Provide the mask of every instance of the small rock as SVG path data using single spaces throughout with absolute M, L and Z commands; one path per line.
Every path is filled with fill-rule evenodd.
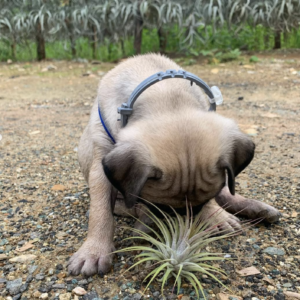
M 37 274 L 35 277 L 36 280 L 43 280 L 45 277 L 45 275 L 43 274 Z
M 17 262 L 21 263 L 34 260 L 36 257 L 36 255 L 30 254 L 25 254 L 27 255 L 23 255 L 19 256 L 9 259 L 10 262 Z
M 71 300 L 72 294 L 70 293 L 66 293 L 64 294 L 60 294 L 59 296 L 59 300 Z
M 42 293 L 38 292 L 40 291 L 36 291 L 33 293 L 33 297 L 38 298 L 39 298 Z
M 57 68 L 57 67 L 53 65 L 49 65 L 48 67 L 47 65 L 47 70 L 50 71 L 56 70 Z
M 126 284 L 122 284 L 120 288 L 121 288 L 121 291 L 125 291 L 127 289 L 127 285 Z
M 133 294 L 137 291 L 133 288 L 129 288 L 128 290 L 130 294 Z
M 12 60 L 10 59 L 8 59 L 7 62 L 7 64 L 12 64 Z
M 66 285 L 64 284 L 53 284 L 52 287 L 52 289 L 65 289 L 66 287 Z
M 48 299 L 48 293 L 42 293 L 39 298 L 44 300 Z
M 21 293 L 16 295 L 11 299 L 16 300 L 17 300 L 21 299 L 22 295 Z
M 283 286 L 287 288 L 293 287 L 292 286 L 292 284 L 290 283 L 284 283 Z
M 85 279 L 78 281 L 78 285 L 81 285 L 79 286 L 83 285 L 87 285 L 88 283 L 89 282 Z
M 185 296 L 182 297 L 181 300 L 190 300 L 191 298 L 190 297 L 185 295 Z
M 90 292 L 89 292 L 81 297 L 82 300 L 93 300 L 97 299 L 98 300 L 99 298 L 98 294 L 96 293 L 98 292 L 92 291 Z
M 277 248 L 273 247 L 268 247 L 261 252 L 266 253 L 270 255 L 281 255 L 279 256 L 285 255 L 285 251 L 282 249 Z
M 6 289 L 8 290 L 11 295 L 16 295 L 20 293 L 20 289 L 22 285 L 22 278 L 18 278 L 18 279 L 11 281 L 7 281 L 6 285 Z
M 74 288 L 72 291 L 73 293 L 79 296 L 82 296 L 86 294 L 87 292 L 86 290 L 81 287 L 77 286 L 79 287 Z
M 132 299 L 135 300 L 140 300 L 142 297 L 142 295 L 138 293 L 137 293 L 133 295 Z M 176 295 L 175 300 L 177 297 Z
M 54 274 L 54 270 L 53 269 L 49 269 L 48 271 L 48 275 L 53 275 Z
M 0 241 L 0 246 L 1 246 L 5 245 L 9 243 L 7 239 L 3 239 L 1 240 Z
M 239 102 L 240 101 L 244 99 L 244 98 L 245 97 L 241 96 L 239 97 L 238 98 Z
M 154 297 L 158 297 L 160 294 L 160 292 L 158 291 L 154 292 L 153 295 Z
M 24 285 L 23 283 L 20 289 L 21 294 L 22 293 L 26 291 L 28 289 L 28 285 L 30 284 L 26 283 Z
M 59 270 L 63 270 L 63 265 L 62 264 L 58 264 L 57 266 L 56 264 L 56 269 Z

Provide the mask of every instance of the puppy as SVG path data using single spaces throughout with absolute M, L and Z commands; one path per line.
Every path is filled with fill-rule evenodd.
M 124 196 L 124 202 L 120 202 L 115 212 L 120 213 L 127 209 L 145 221 L 145 217 L 141 204 L 136 205 L 138 195 L 153 203 L 169 205 L 175 208 L 185 207 L 186 199 L 194 206 L 202 205 L 202 218 L 208 217 L 222 206 L 228 203 L 228 211 L 222 210 L 218 217 L 223 224 L 223 229 L 234 230 L 240 227 L 239 221 L 232 213 L 243 215 L 253 219 L 262 217 L 271 223 L 279 220 L 279 212 L 267 204 L 234 194 L 235 177 L 250 163 L 254 155 L 255 146 L 249 137 L 242 133 L 235 122 L 208 110 L 208 101 L 201 88 L 195 85 L 191 86 L 189 81 L 182 79 L 167 79 L 153 85 L 141 94 L 135 103 L 133 113 L 130 117 L 126 126 L 122 129 L 118 117 L 117 108 L 127 101 L 135 88 L 146 78 L 160 71 L 171 69 L 181 69 L 176 63 L 164 56 L 153 54 L 147 54 L 128 59 L 107 73 L 101 81 L 96 99 L 91 111 L 90 120 L 81 138 L 78 152 L 81 169 L 89 185 L 91 198 L 87 239 L 81 247 L 69 260 L 68 271 L 74 275 L 83 274 L 87 276 L 106 273 L 110 270 L 112 259 L 114 228 L 113 214 L 118 190 Z M 115 145 L 102 126 L 98 113 L 98 103 L 105 124 L 116 141 Z

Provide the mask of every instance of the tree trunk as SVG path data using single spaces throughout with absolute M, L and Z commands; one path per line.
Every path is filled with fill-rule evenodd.
M 92 43 L 91 41 L 92 47 L 92 58 L 95 59 L 96 59 L 97 49 L 97 31 L 95 26 L 92 26 L 93 35 L 92 36 Z
M 46 58 L 45 45 L 45 41 L 41 27 L 40 23 L 38 23 L 37 26 L 36 38 L 37 48 L 37 59 L 38 61 L 45 60 Z
M 269 33 L 265 33 L 264 38 L 264 49 L 262 50 L 267 50 L 269 48 L 270 38 Z
M 72 58 L 76 58 L 77 53 L 76 52 L 76 40 L 74 38 L 73 29 L 73 25 L 71 19 L 72 21 L 71 14 L 72 10 L 73 2 L 72 0 L 69 0 L 68 7 L 69 11 L 69 15 L 68 13 L 69 18 L 66 19 L 65 22 L 67 25 L 68 30 L 69 34 L 69 37 L 71 46 Z
M 14 38 L 13 41 L 11 45 L 11 52 L 12 60 L 14 60 L 15 62 L 16 58 L 16 42 Z
M 160 53 L 164 54 L 166 52 L 167 40 L 167 32 L 164 31 L 162 27 L 161 26 L 158 30 L 159 44 L 159 49 Z
M 281 33 L 280 31 L 276 31 L 275 34 L 275 38 L 274 49 L 280 49 L 281 47 Z
M 122 37 L 120 40 L 122 54 L 123 58 L 126 57 L 125 47 L 124 43 L 124 39 Z
M 135 20 L 134 37 L 134 50 L 135 54 L 139 54 L 141 53 L 142 37 L 143 24 L 143 20 L 138 16 Z

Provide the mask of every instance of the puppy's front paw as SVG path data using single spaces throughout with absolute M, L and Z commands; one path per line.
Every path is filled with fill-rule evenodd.
M 74 255 L 70 259 L 68 263 L 68 271 L 70 275 L 74 275 L 76 276 L 80 274 L 80 273 L 85 276 L 91 276 L 95 274 L 103 275 L 105 273 L 109 272 L 111 267 L 114 248 L 113 244 L 103 245 L 99 245 L 101 242 L 90 239 L 88 239 Z
M 258 218 L 262 218 L 267 221 L 267 222 L 272 223 L 279 221 L 281 214 L 278 210 L 271 206 L 265 203 L 262 203 L 262 207 L 258 213 Z

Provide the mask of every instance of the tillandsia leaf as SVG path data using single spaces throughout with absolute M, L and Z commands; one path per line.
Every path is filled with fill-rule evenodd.
M 161 293 L 163 296 L 163 289 L 167 280 L 169 279 L 171 272 L 172 274 L 173 269 L 171 268 L 167 268 L 167 270 L 163 276 L 162 280 L 161 289 Z

